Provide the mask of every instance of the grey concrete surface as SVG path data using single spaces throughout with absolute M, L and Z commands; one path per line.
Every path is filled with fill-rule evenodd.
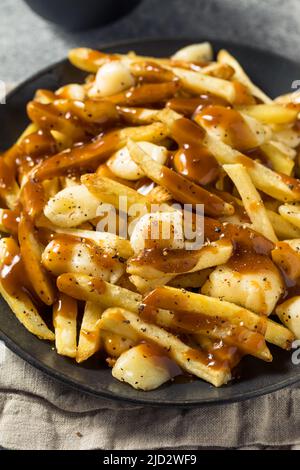
M 70 47 L 82 45 L 99 47 L 105 43 L 121 39 L 147 37 L 167 37 L 171 36 L 213 38 L 232 40 L 240 43 L 255 45 L 261 48 L 277 51 L 300 61 L 300 0 L 144 0 L 133 12 L 114 23 L 101 28 L 78 33 L 69 33 L 45 21 L 33 13 L 22 0 L 0 0 L 0 79 L 7 81 L 20 81 L 52 62 L 64 57 Z

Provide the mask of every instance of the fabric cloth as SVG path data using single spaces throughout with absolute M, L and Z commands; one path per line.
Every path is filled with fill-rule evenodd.
M 185 409 L 155 408 L 116 402 L 79 393 L 60 384 L 34 368 L 8 350 L 2 342 L 0 349 L 0 446 L 10 449 L 45 449 L 49 450 L 86 449 L 195 449 L 204 447 L 225 448 L 233 447 L 300 446 L 300 386 L 291 388 L 241 403 L 227 405 Z

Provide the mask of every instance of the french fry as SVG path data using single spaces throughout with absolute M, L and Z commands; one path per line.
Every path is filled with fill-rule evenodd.
M 162 66 L 157 63 L 150 61 L 139 61 L 134 63 L 134 62 L 129 65 L 130 73 L 140 81 L 144 83 L 154 83 L 171 82 L 176 78 L 172 71 Z
M 206 351 L 213 354 L 220 360 L 229 364 L 230 368 L 235 367 L 240 361 L 243 355 L 237 348 L 229 345 L 223 344 L 218 340 L 214 340 L 204 335 L 198 334 L 194 334 L 193 338 L 200 347 Z
M 172 310 L 178 310 L 184 312 L 191 312 L 196 315 L 204 315 L 213 318 L 217 317 L 238 326 L 242 325 L 250 330 L 264 334 L 266 329 L 267 319 L 260 316 L 244 308 L 229 302 L 223 301 L 219 299 L 203 295 L 190 292 L 183 289 L 177 289 L 169 286 L 165 286 L 156 289 L 147 296 L 143 301 L 147 305 L 156 308 Z
M 27 106 L 27 113 L 29 117 L 36 126 L 45 130 L 55 130 L 64 134 L 71 138 L 74 142 L 79 141 L 85 137 L 85 133 L 89 129 L 84 129 L 82 125 L 81 125 L 74 119 L 67 118 L 60 112 L 55 107 L 53 103 L 45 104 L 34 101 L 30 101 Z
M 128 290 L 87 275 L 70 273 L 61 274 L 57 279 L 57 286 L 60 291 L 76 299 L 81 300 L 94 302 L 99 304 L 106 308 L 113 306 L 118 307 L 122 307 L 135 312 L 138 312 L 139 303 L 143 299 L 140 294 Z
M 276 199 L 284 202 L 291 201 L 298 201 L 300 198 L 300 184 L 298 180 L 289 176 L 280 174 L 273 171 L 261 164 L 233 149 L 211 135 L 207 135 L 205 142 L 208 148 L 214 155 L 220 164 L 230 164 L 239 163 L 245 166 L 256 188 L 262 191 Z
M 261 146 L 261 149 L 267 157 L 271 163 L 274 170 L 278 172 L 291 176 L 295 165 L 295 163 L 291 157 L 291 152 L 286 152 L 287 147 L 279 142 L 274 141 L 270 141 L 265 143 Z
M 180 80 L 174 80 L 170 82 L 158 83 L 143 84 L 138 87 L 134 87 L 119 94 L 108 97 L 109 100 L 116 105 L 121 106 L 150 106 L 156 103 L 161 103 L 165 102 L 174 96 L 180 88 Z
M 120 198 L 123 197 L 126 199 L 128 208 L 135 204 L 145 207 L 146 210 L 150 210 L 150 202 L 149 198 L 140 194 L 135 190 L 106 177 L 102 177 L 96 174 L 88 174 L 82 176 L 81 179 L 82 184 L 84 184 L 91 193 L 100 199 L 105 203 L 111 204 L 118 209 L 120 209 Z
M 100 204 L 101 200 L 90 192 L 85 185 L 77 185 L 67 187 L 57 193 L 54 197 L 50 198 L 46 205 L 44 207 L 44 214 L 54 225 L 66 228 L 79 226 L 82 223 L 95 218 L 97 214 L 97 210 Z
M 298 295 L 287 300 L 281 304 L 276 307 L 276 313 L 279 318 L 286 327 L 295 335 L 296 339 L 300 339 L 300 298 Z
M 94 354 L 100 349 L 101 341 L 100 320 L 102 313 L 101 307 L 97 304 L 91 302 L 87 302 L 85 306 L 83 317 L 80 330 L 79 337 L 78 345 L 76 355 L 76 361 L 80 363 L 86 360 Z
M 110 315 L 115 315 L 124 321 L 129 323 L 131 327 L 142 339 L 151 341 L 163 348 L 176 363 L 186 371 L 213 384 L 214 386 L 218 387 L 229 381 L 231 377 L 230 370 L 216 360 L 211 364 L 205 354 L 200 350 L 191 348 L 186 345 L 175 336 L 167 332 L 163 329 L 155 325 L 147 323 L 141 320 L 139 316 L 129 311 L 122 309 L 109 309 L 104 313 L 103 317 Z
M 252 228 L 274 242 L 278 241 L 262 200 L 253 183 L 245 167 L 240 164 L 232 164 L 230 165 L 223 165 L 223 168 L 229 176 L 235 185 L 240 195 L 247 213 L 252 223 Z
M 190 288 L 188 289 L 195 288 L 201 288 L 208 278 L 210 273 L 212 272 L 212 268 L 208 268 L 197 272 L 179 275 L 174 278 L 170 281 L 168 283 L 169 286 L 177 288 Z
M 143 301 L 152 308 L 160 308 L 156 315 L 156 321 L 161 325 L 171 328 L 173 319 L 169 312 L 162 310 L 167 305 L 169 310 L 181 310 L 187 314 L 189 312 L 193 314 L 194 319 L 194 323 L 197 324 L 197 316 L 205 315 L 228 321 L 232 324 L 237 326 L 242 324 L 248 331 L 259 332 L 264 336 L 266 341 L 283 349 L 290 349 L 294 336 L 288 329 L 278 323 L 258 315 L 234 304 L 207 296 L 165 286 L 157 289 L 148 295 Z M 207 324 L 207 332 L 204 327 L 199 333 L 213 335 L 217 335 L 214 337 L 223 337 L 224 331 L 217 332 Z M 258 353 L 261 359 L 266 360 L 271 360 L 271 356 L 262 344 L 258 343 L 262 349 Z M 182 321 L 175 323 L 181 327 L 184 320 L 184 316 L 182 316 Z M 226 337 L 226 341 L 230 340 L 230 334 Z M 187 327 L 192 329 L 191 325 Z M 193 326 L 195 331 L 195 324 Z
M 217 58 L 218 62 L 227 64 L 231 66 L 235 71 L 235 75 L 237 79 L 251 90 L 251 92 L 254 96 L 258 98 L 264 103 L 269 104 L 273 101 L 261 90 L 255 85 L 253 83 L 248 76 L 244 70 L 235 58 L 227 51 L 223 49 L 218 53 Z
M 232 104 L 246 104 L 253 103 L 253 100 L 247 90 L 241 83 L 239 87 L 233 82 L 206 75 L 200 72 L 196 72 L 188 70 L 184 70 L 179 68 L 173 68 L 172 70 L 181 81 L 183 88 L 194 93 L 199 93 L 208 92 L 220 97 Z M 242 98 L 240 91 L 242 88 Z
M 161 111 L 155 109 L 147 108 L 135 107 L 117 106 L 119 114 L 126 124 L 135 126 L 140 125 L 145 125 L 150 124 L 157 121 L 157 117 Z
M 104 54 L 98 51 L 92 49 L 86 48 L 76 48 L 70 50 L 68 56 L 71 63 L 78 68 L 87 72 L 93 72 L 91 73 L 97 72 L 100 66 L 109 61 L 118 59 L 121 56 L 114 54 Z
M 293 108 L 278 104 L 257 104 L 259 105 L 247 106 L 239 108 L 239 112 L 240 111 L 248 115 L 265 124 L 292 124 L 297 118 L 297 116 L 300 111 L 300 105 L 298 109 L 297 106 Z
M 200 313 L 205 315 L 225 319 L 238 326 L 242 321 L 242 325 L 251 331 L 259 332 L 265 336 L 266 341 L 276 345 L 284 349 L 289 349 L 294 337 L 292 333 L 285 327 L 275 322 L 236 305 L 225 301 L 200 294 L 196 294 L 180 289 L 165 286 L 155 290 L 147 296 L 143 301 L 151 305 L 151 307 L 163 309 L 167 305 L 168 310 L 177 310 L 181 309 L 186 312 L 192 312 L 196 315 Z M 167 315 L 165 312 L 160 315 Z
M 64 294 L 60 293 L 58 301 L 53 305 L 53 323 L 55 330 L 55 345 L 58 354 L 74 358 L 76 357 L 76 350 L 77 346 L 76 342 L 77 322 L 77 302 L 72 298 Z
M 131 282 L 136 288 L 137 291 L 143 294 L 147 293 L 152 290 L 158 287 L 166 284 L 170 282 L 173 277 L 173 275 L 162 275 L 153 279 L 150 279 L 144 278 L 138 275 L 131 275 L 129 278 Z
M 158 65 L 166 67 L 171 67 L 179 64 L 186 67 L 193 65 L 190 61 L 184 60 L 164 58 L 159 58 L 148 56 L 140 56 L 131 51 L 128 55 L 122 54 L 108 54 L 87 48 L 77 48 L 71 50 L 69 53 L 69 59 L 73 65 L 84 71 L 89 72 L 96 73 L 101 66 L 108 62 L 117 60 L 121 62 L 125 65 L 131 68 L 132 65 L 141 62 L 151 62 Z
M 83 86 L 76 83 L 71 83 L 61 87 L 57 90 L 55 91 L 55 95 L 59 97 L 60 98 L 77 101 L 83 101 L 85 98 L 85 90 Z
M 86 240 L 82 241 L 68 235 L 56 235 L 48 244 L 42 254 L 41 259 L 42 266 L 55 277 L 66 272 L 72 272 L 86 274 L 108 281 L 112 283 L 116 283 L 125 271 L 124 263 L 112 253 L 103 251 L 98 245 L 92 241 Z
M 8 287 L 2 275 L 0 282 L 0 293 L 11 309 L 17 318 L 29 332 L 41 339 L 53 341 L 55 337 L 53 332 L 49 329 L 35 307 L 27 293 L 20 287 L 16 285 L 10 286 Z M 11 260 L 20 256 L 19 249 L 15 241 L 11 238 L 2 238 L 0 241 L 0 258 L 1 270 L 7 266 L 7 259 L 11 265 Z
M 296 149 L 300 144 L 300 132 L 295 129 L 291 127 L 283 126 L 285 127 L 280 126 L 276 129 L 275 124 L 273 127 L 273 139 L 279 142 L 292 149 Z
M 286 220 L 281 215 L 276 212 L 271 210 L 267 210 L 268 217 L 274 229 L 276 235 L 280 240 L 296 238 L 300 238 L 300 228 L 297 227 Z
M 102 232 L 89 230 L 73 229 L 61 229 L 56 227 L 54 231 L 57 233 L 73 236 L 84 241 L 85 239 L 94 241 L 101 248 L 111 254 L 119 256 L 121 258 L 128 259 L 133 255 L 133 251 L 130 244 L 130 241 L 111 233 L 107 232 Z
M 44 269 L 41 263 L 42 248 L 35 234 L 33 226 L 29 219 L 22 215 L 18 227 L 18 234 L 21 254 L 27 274 L 30 279 L 36 295 L 47 305 L 52 305 L 55 298 L 55 292 L 50 277 Z
M 27 136 L 38 131 L 38 127 L 33 123 L 32 123 L 28 125 L 19 137 L 16 143 L 19 145 Z
M 157 162 L 154 162 L 150 156 L 148 155 L 136 144 L 133 141 L 129 140 L 127 144 L 131 155 L 134 161 L 139 165 L 140 165 L 146 175 L 159 185 L 167 188 L 176 199 L 184 203 L 199 204 L 204 204 L 206 213 L 213 216 L 220 215 L 227 215 L 231 214 L 235 211 L 232 206 L 213 194 L 182 176 Z
M 19 216 L 19 212 L 8 209 L 0 209 L 0 231 L 2 232 L 16 235 L 18 231 Z
M 227 64 L 223 64 L 215 62 L 201 68 L 201 73 L 207 75 L 221 79 L 228 80 L 229 80 L 233 77 L 234 73 L 234 69 L 230 66 Z
M 300 204 L 284 204 L 286 205 L 281 205 L 278 210 L 281 216 L 288 222 L 292 224 L 296 227 L 300 228 Z
M 266 341 L 279 347 L 283 349 L 289 350 L 295 338 L 294 334 L 287 328 L 280 324 L 272 320 L 268 319 L 267 324 L 267 329 L 265 335 Z
M 36 167 L 33 172 L 33 178 L 37 181 L 52 178 L 55 176 L 60 176 L 73 169 L 80 168 L 85 168 L 93 166 L 97 166 L 101 163 L 114 152 L 125 146 L 128 138 L 138 141 L 144 140 L 156 143 L 162 142 L 169 134 L 166 126 L 161 123 L 154 123 L 146 126 L 127 128 L 111 132 L 104 136 L 101 135 L 92 142 L 72 149 L 68 152 L 60 153 L 49 158 Z
M 226 263 L 232 255 L 233 249 L 231 241 L 224 240 L 221 240 L 205 245 L 201 249 L 189 251 L 183 250 L 156 251 L 153 261 L 153 253 L 145 251 L 130 260 L 127 266 L 127 272 L 132 275 L 137 275 L 147 279 L 155 279 L 164 276 L 175 276 L 178 274 L 191 273 Z
M 166 203 L 172 200 L 172 196 L 170 192 L 164 187 L 157 185 L 152 189 L 148 195 L 149 200 L 150 198 L 151 203 L 157 204 Z

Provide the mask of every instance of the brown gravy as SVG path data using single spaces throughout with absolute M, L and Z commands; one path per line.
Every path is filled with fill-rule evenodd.
M 205 185 L 211 183 L 217 179 L 220 167 L 216 159 L 206 147 L 202 143 L 204 135 L 203 131 L 199 126 L 188 119 L 183 118 L 175 121 L 174 125 L 172 127 L 172 136 L 179 146 L 179 148 L 173 159 L 173 165 L 177 172 L 198 184 Z

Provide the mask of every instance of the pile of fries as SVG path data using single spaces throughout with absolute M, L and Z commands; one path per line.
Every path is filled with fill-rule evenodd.
M 300 184 L 299 152 L 300 144 L 300 97 L 291 93 L 272 100 L 250 80 L 241 66 L 226 50 L 220 50 L 215 61 L 210 43 L 186 46 L 169 58 L 142 57 L 133 53 L 111 55 L 84 48 L 70 50 L 70 63 L 88 73 L 84 84 L 68 84 L 55 91 L 39 89 L 27 107 L 30 123 L 16 143 L 2 154 L 0 160 L 0 229 L 3 235 L 0 241 L 0 292 L 18 319 L 33 334 L 44 340 L 54 341 L 57 353 L 82 362 L 101 350 L 115 378 L 142 390 L 152 390 L 180 375 L 200 378 L 218 387 L 230 381 L 238 364 L 246 354 L 264 361 L 273 361 L 268 343 L 289 350 L 295 338 L 300 339 Z M 193 227 L 198 205 L 203 205 L 203 244 L 196 249 L 188 248 L 182 232 L 181 207 L 189 205 Z M 118 217 L 113 229 L 102 221 L 113 213 Z M 170 236 L 161 236 L 161 223 L 169 225 Z M 131 224 L 131 232 L 121 231 L 124 219 Z M 153 226 L 157 229 L 158 236 L 150 237 Z M 132 208 L 143 205 L 141 214 Z

